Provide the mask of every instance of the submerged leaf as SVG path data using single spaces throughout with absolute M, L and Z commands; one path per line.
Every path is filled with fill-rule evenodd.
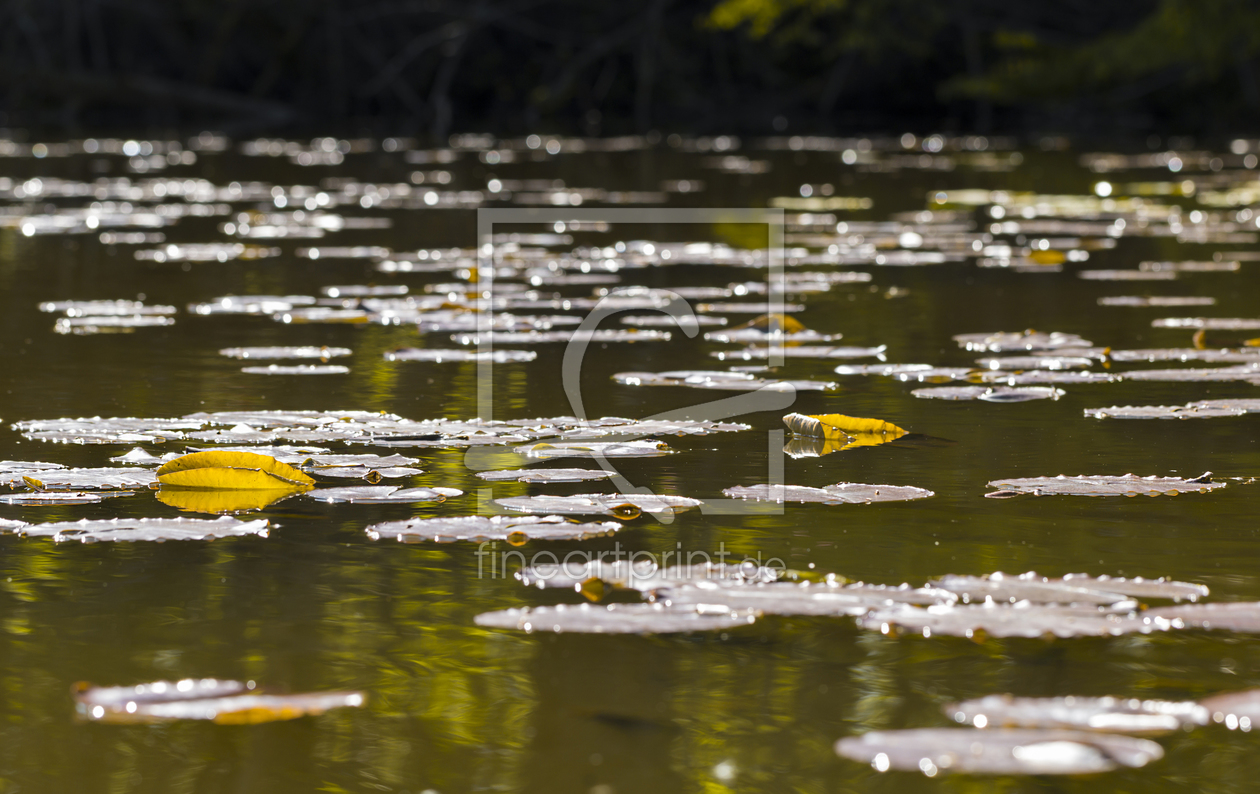
M 873 732 L 839 740 L 834 748 L 838 754 L 849 759 L 870 764 L 878 771 L 919 771 L 929 777 L 947 773 L 1017 775 L 1086 774 L 1110 771 L 1120 766 L 1140 767 L 1163 756 L 1161 745 L 1145 739 L 1107 734 L 1057 730 L 1009 729 L 990 730 L 959 728 L 927 728 L 906 730 Z
M 992 695 L 981 698 L 947 705 L 942 710 L 958 722 L 981 728 L 1013 727 L 1084 730 L 1146 735 L 1156 735 L 1208 723 L 1209 711 L 1198 703 L 1129 698 L 1099 697 L 1016 698 L 1010 695 Z
M 76 713 L 83 719 L 113 723 L 150 723 L 185 719 L 206 720 L 221 724 L 255 724 L 321 714 L 333 708 L 363 706 L 366 701 L 365 693 L 354 691 L 326 692 L 280 695 L 253 691 L 253 684 L 211 679 L 187 679 L 175 682 L 156 682 L 129 687 L 94 687 L 85 683 L 75 684 Z
M 751 625 L 756 619 L 756 612 L 730 610 L 723 608 L 706 609 L 701 607 L 675 608 L 657 603 L 619 603 L 606 605 L 581 604 L 548 606 L 532 608 L 508 609 L 478 615 L 475 619 L 476 624 L 483 627 L 559 633 L 630 634 L 659 634 L 725 630 Z
M 506 541 L 515 545 L 532 540 L 581 540 L 613 534 L 623 526 L 615 522 L 581 523 L 555 515 L 541 516 L 479 516 L 420 518 L 374 524 L 366 528 L 365 532 L 372 539 L 392 538 L 405 543 L 471 541 Z
M 990 481 L 987 486 L 1018 494 L 1098 496 L 1177 495 L 1181 493 L 1204 493 L 1214 489 L 1224 488 L 1226 484 L 1207 480 L 1211 473 L 1206 473 L 1195 479 L 1156 476 L 1142 477 L 1131 474 L 1120 476 L 1091 475 L 1024 478 Z
M 785 502 L 818 502 L 826 504 L 869 504 L 874 502 L 905 501 L 927 498 L 934 495 L 933 491 L 911 486 L 878 485 L 858 483 L 838 483 L 820 488 L 792 485 L 768 484 L 749 486 L 737 486 L 725 489 L 722 493 L 729 497 L 760 501 Z

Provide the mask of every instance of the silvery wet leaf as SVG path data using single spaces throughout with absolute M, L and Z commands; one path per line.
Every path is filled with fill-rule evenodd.
M 600 469 L 583 469 L 559 468 L 557 469 L 522 469 L 487 471 L 476 472 L 476 476 L 481 479 L 492 481 L 514 481 L 526 483 L 573 482 L 581 482 L 591 480 L 607 479 L 613 476 L 613 472 Z
M 331 358 L 348 356 L 352 354 L 352 349 L 338 347 L 296 346 L 298 347 L 247 347 L 227 348 L 219 351 L 220 355 L 231 358 L 256 360 L 277 359 L 317 359 L 326 360 Z
M 816 582 L 756 582 L 698 581 L 684 584 L 667 584 L 656 591 L 656 600 L 675 605 L 719 605 L 734 609 L 751 609 L 766 614 L 790 616 L 857 616 L 865 614 L 872 609 L 898 603 L 931 604 L 952 603 L 953 595 L 941 590 L 900 588 L 867 585 L 845 586 Z
M 1052 580 L 1032 572 L 1013 576 L 997 572 L 983 576 L 949 575 L 928 582 L 928 586 L 950 591 L 958 595 L 962 603 L 983 602 L 987 601 L 1014 603 L 1019 602 L 1106 605 L 1114 605 L 1128 600 L 1128 594 L 1118 590 L 1107 590 L 1110 580 L 1097 580 L 1082 576 L 1071 579 Z M 1201 593 L 1192 585 L 1184 585 L 1186 595 L 1206 595 L 1206 587 Z M 1182 593 L 1182 589 L 1175 589 L 1170 586 L 1170 592 Z M 1146 590 L 1153 593 L 1155 587 Z
M 625 518 L 636 518 L 641 512 L 654 513 L 674 513 L 700 506 L 702 502 L 696 499 L 676 496 L 643 494 L 581 494 L 570 496 L 554 496 L 550 495 L 507 497 L 494 500 L 496 504 L 509 509 L 527 513 L 546 514 L 608 515 Z
M 414 361 L 440 363 L 445 362 L 471 362 L 489 361 L 493 363 L 528 362 L 537 359 L 537 353 L 533 351 L 507 350 L 494 350 L 486 352 L 457 349 L 446 350 L 409 348 L 385 352 L 384 358 L 389 361 Z
M 1177 272 L 1172 270 L 1151 270 L 1100 269 L 1102 270 L 1083 270 L 1078 272 L 1078 277 L 1085 280 L 1102 281 L 1169 281 L 1177 279 Z
M 527 586 L 541 588 L 579 589 L 592 578 L 615 588 L 635 590 L 646 593 L 662 588 L 706 582 L 737 584 L 765 583 L 779 580 L 785 573 L 783 568 L 756 565 L 752 560 L 744 563 L 718 563 L 708 562 L 662 567 L 653 559 L 603 559 L 603 555 L 593 553 L 584 559 L 568 559 L 560 563 L 536 563 L 517 572 L 514 576 Z
M 1162 746 L 1149 740 L 1116 735 L 1057 730 L 1009 729 L 988 730 L 961 728 L 925 728 L 874 732 L 839 740 L 834 748 L 838 754 L 852 760 L 870 764 L 878 771 L 919 771 L 930 778 L 944 773 L 1015 775 L 1088 774 L 1109 771 L 1121 766 L 1139 767 L 1163 757 Z
M 1182 362 L 1199 361 L 1214 363 L 1260 363 L 1260 348 L 1224 349 L 1203 350 L 1195 348 L 1157 348 L 1149 349 L 1115 350 L 1110 353 L 1111 360 L 1118 362 L 1139 362 L 1178 361 Z
M 306 472 L 317 477 L 347 479 L 364 479 L 372 483 L 378 482 L 382 479 L 395 479 L 415 476 L 425 473 L 422 469 L 406 467 L 373 467 L 358 465 L 350 466 L 301 467 Z
M 1185 382 L 1208 382 L 1247 381 L 1260 379 L 1260 358 L 1255 363 L 1243 364 L 1231 367 L 1163 369 L 1131 370 L 1119 374 L 1123 380 L 1138 381 Z
M 672 454 L 673 450 L 661 441 L 643 441 L 613 442 L 568 442 L 540 443 L 527 446 L 517 446 L 513 451 L 517 454 L 532 458 L 549 459 L 569 457 L 654 457 Z
M 945 705 L 942 710 L 958 722 L 981 728 L 1010 727 L 1081 730 L 1146 735 L 1167 733 L 1180 728 L 1207 724 L 1209 711 L 1198 703 L 1133 698 L 1091 697 L 1020 698 L 1009 695 L 988 695 L 987 697 Z
M 1093 475 L 1022 478 L 989 481 L 988 487 L 1014 492 L 1018 494 L 1098 496 L 1176 495 L 1182 493 L 1202 493 L 1225 487 L 1226 483 L 1209 481 L 1210 472 L 1193 479 L 1155 476 L 1143 477 L 1131 474 L 1118 476 Z
M 611 329 L 597 329 L 592 331 L 567 330 L 507 332 L 493 331 L 474 334 L 454 335 L 450 338 L 459 344 L 476 345 L 480 343 L 501 344 L 578 343 L 583 342 L 594 344 L 622 342 L 668 342 L 672 337 L 671 332 L 648 329 L 639 330 L 635 329 L 617 330 Z
M 1231 730 L 1240 729 L 1247 731 L 1260 723 L 1260 689 L 1251 689 L 1242 691 L 1219 694 L 1202 699 L 1199 703 L 1212 723 L 1223 724 Z
M 94 687 L 83 683 L 75 685 L 76 714 L 82 719 L 112 723 L 151 723 L 185 719 L 204 720 L 224 724 L 253 724 L 320 714 L 338 707 L 361 707 L 367 699 L 362 692 L 352 691 L 287 694 L 270 694 L 255 690 L 252 682 L 245 683 L 212 679 L 187 679 L 179 681 L 162 681 L 128 687 Z
M 1212 297 L 1176 296 L 1113 296 L 1099 298 L 1097 302 L 1101 306 L 1148 307 L 1210 306 L 1216 304 L 1216 299 Z
M 365 532 L 373 540 L 393 538 L 405 543 L 471 541 L 507 541 L 516 545 L 531 540 L 581 540 L 613 534 L 623 526 L 616 522 L 579 523 L 556 515 L 540 516 L 475 516 L 428 518 L 418 518 L 375 524 L 366 528 Z
M 71 468 L 21 472 L 11 472 L 0 470 L 0 484 L 19 488 L 28 478 L 35 483 L 26 483 L 34 490 L 112 490 L 145 489 L 157 480 L 152 470 L 136 467 L 82 469 Z
M 63 318 L 56 320 L 53 330 L 59 334 L 89 335 L 114 331 L 129 331 L 136 328 L 169 326 L 175 324 L 175 319 L 164 315 L 109 315 L 105 316 L 87 316 Z
M 656 603 L 619 603 L 606 605 L 580 604 L 508 609 L 480 614 L 475 619 L 477 626 L 535 632 L 610 634 L 659 634 L 704 631 L 723 631 L 750 625 L 755 622 L 756 613 L 723 609 L 672 608 Z
M 725 489 L 722 493 L 728 497 L 771 502 L 818 502 L 826 504 L 869 504 L 874 502 L 905 501 L 927 498 L 934 495 L 933 491 L 911 486 L 880 485 L 857 483 L 838 483 L 833 485 L 818 487 L 791 485 L 765 484 L 749 486 L 737 486 Z
M 977 365 L 985 369 L 994 370 L 1010 370 L 1041 369 L 1052 370 L 1085 369 L 1094 365 L 1095 359 L 1090 357 L 1055 355 L 1029 356 L 1004 356 L 980 358 L 976 360 Z
M 1102 408 L 1084 408 L 1084 415 L 1090 418 L 1105 419 L 1109 418 L 1120 419 L 1182 419 L 1234 417 L 1246 415 L 1249 411 L 1243 408 L 1216 406 L 1199 406 L 1191 404 L 1180 406 L 1160 406 L 1156 405 L 1140 406 L 1114 406 Z
M 39 304 L 39 310 L 48 313 L 63 313 L 68 317 L 142 316 L 147 315 L 168 315 L 176 313 L 176 307 L 165 305 L 145 305 L 142 301 L 122 300 L 92 300 L 90 301 L 67 301 L 47 302 Z
M 1084 605 L 1037 604 L 1025 601 L 1016 603 L 990 602 L 964 605 L 919 607 L 901 605 L 876 610 L 858 619 L 859 627 L 888 634 L 895 627 L 926 636 L 939 635 L 972 638 L 979 634 L 999 638 L 1015 637 L 1032 638 L 1051 636 L 1062 638 L 1081 636 L 1116 636 L 1132 633 L 1144 634 L 1172 629 L 1171 620 L 1158 621 L 1131 611 L 1133 602 L 1120 602 L 1117 609 Z
M 428 502 L 441 502 L 447 499 L 463 495 L 461 490 L 441 487 L 435 488 L 418 487 L 412 488 L 401 488 L 397 486 L 356 486 L 354 487 L 322 488 L 305 492 L 303 496 L 314 500 L 332 504 L 344 503 L 367 504 L 398 504 Z
M 1093 343 L 1074 334 L 1056 332 L 1044 333 L 1029 330 L 1022 332 L 1010 332 L 980 333 L 955 335 L 953 339 L 965 350 L 992 352 L 1051 350 L 1073 347 L 1091 347 Z
M 980 371 L 973 374 L 981 381 L 999 386 L 1012 387 L 1028 386 L 1038 384 L 1087 384 L 1110 383 L 1120 380 L 1120 376 L 1108 372 L 1088 371 L 1068 371 L 1034 370 L 1019 372 L 997 371 Z
M 349 368 L 341 365 L 298 365 L 286 366 L 273 364 L 263 367 L 242 367 L 241 372 L 248 374 L 271 375 L 332 375 L 345 374 L 349 372 Z
M 114 491 L 79 492 L 71 491 L 38 491 L 9 494 L 0 494 L 0 504 L 21 505 L 63 505 L 100 502 L 107 498 L 129 496 L 135 495 L 132 491 Z
M 1254 318 L 1197 318 L 1163 318 L 1152 321 L 1151 326 L 1157 328 L 1170 328 L 1216 330 L 1260 330 L 1260 319 Z
M 762 389 L 781 391 L 831 391 L 838 387 L 836 383 L 810 380 L 772 380 L 756 378 L 747 372 L 715 371 L 671 371 L 658 373 L 640 372 L 624 372 L 613 374 L 612 379 L 619 384 L 634 386 L 679 386 L 702 389 L 737 391 L 756 391 Z
M 256 536 L 266 538 L 273 525 L 264 519 L 245 522 L 229 517 L 213 519 L 175 518 L 108 519 L 55 522 L 30 525 L 19 530 L 19 534 L 31 537 L 50 537 L 56 542 L 78 540 L 85 543 L 115 541 L 213 540 L 227 537 Z
M 710 355 L 721 360 L 765 360 L 778 355 L 789 358 L 845 359 L 882 357 L 886 350 L 886 346 L 882 345 L 874 347 L 816 346 L 796 346 L 762 347 L 753 346 L 731 351 L 714 351 Z
M 915 389 L 910 393 L 915 397 L 925 399 L 940 399 L 956 401 L 975 400 L 1004 403 L 1049 399 L 1056 400 L 1065 394 L 1063 390 L 1045 387 L 979 386 L 944 386 L 938 387 Z

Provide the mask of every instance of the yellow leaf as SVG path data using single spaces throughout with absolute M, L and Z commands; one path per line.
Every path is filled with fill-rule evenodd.
M 290 489 L 296 486 L 314 486 L 314 480 L 299 470 L 271 457 L 254 453 L 221 451 L 213 450 L 188 454 L 167 462 L 157 470 L 157 478 L 164 486 L 226 490 L 265 490 Z
M 1043 265 L 1055 265 L 1063 263 L 1066 258 L 1064 252 L 1057 250 L 1036 250 L 1029 253 L 1029 259 L 1038 264 Z
M 856 437 L 866 435 L 879 436 L 880 440 L 876 443 L 873 439 L 864 443 L 850 443 L 849 446 L 860 446 L 887 442 L 906 435 L 908 431 L 883 420 L 848 416 L 840 414 L 816 415 L 805 415 L 794 413 L 783 417 L 783 421 L 789 430 L 796 434 L 829 439 Z
M 167 488 L 157 491 L 156 498 L 163 503 L 184 511 L 213 514 L 231 514 L 261 509 L 289 496 L 309 490 L 308 486 L 292 486 L 288 488 L 267 490 L 218 490 L 198 488 Z
M 41 481 L 28 476 L 23 476 L 22 479 L 25 484 L 34 491 L 42 491 L 46 490 L 45 484 Z
M 1260 347 L 1260 337 L 1255 339 L 1244 340 L 1244 346 Z
M 740 326 L 737 326 L 735 330 L 754 328 L 767 331 L 787 334 L 798 333 L 805 330 L 805 326 L 794 318 L 785 314 L 773 313 L 760 316 Z

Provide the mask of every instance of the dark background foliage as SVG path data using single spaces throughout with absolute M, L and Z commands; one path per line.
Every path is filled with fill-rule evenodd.
M 217 128 L 239 133 L 329 131 L 432 135 L 471 130 L 611 134 L 659 129 L 701 132 L 840 132 L 851 130 L 1063 131 L 1080 133 L 1248 131 L 1260 116 L 1260 5 L 1250 0 L 802 0 L 482 0 L 3 0 L 0 4 L 0 124 L 74 134 L 76 130 Z

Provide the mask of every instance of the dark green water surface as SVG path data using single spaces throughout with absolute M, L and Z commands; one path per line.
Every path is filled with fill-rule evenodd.
M 834 755 L 835 740 L 871 730 L 949 725 L 942 703 L 994 693 L 1185 698 L 1260 685 L 1260 645 L 1252 636 L 1199 632 L 1103 639 L 1007 640 L 878 635 L 843 619 L 764 619 L 744 631 L 667 637 L 539 635 L 476 628 L 473 617 L 490 609 L 578 601 L 575 592 L 527 589 L 511 578 L 480 577 L 473 544 L 402 544 L 368 539 L 363 528 L 380 520 L 473 513 L 490 496 L 609 490 L 605 484 L 538 486 L 478 481 L 464 465 L 465 450 L 397 449 L 423 460 L 415 485 L 448 485 L 468 492 L 437 506 L 322 505 L 296 498 L 261 511 L 277 526 L 269 537 L 197 542 L 78 544 L 0 536 L 0 792 L 706 792 L 1253 792 L 1260 772 L 1257 736 L 1214 726 L 1161 739 L 1167 757 L 1144 768 L 1085 778 L 936 778 L 876 771 Z M 1066 386 L 1062 399 L 1008 405 L 916 399 L 893 378 L 832 376 L 833 361 L 789 360 L 777 375 L 840 381 L 839 391 L 802 393 L 791 410 L 882 418 L 952 443 L 909 449 L 892 445 L 784 461 L 787 483 L 818 486 L 847 481 L 921 486 L 937 493 L 926 501 L 870 505 L 789 505 L 782 515 L 708 516 L 692 510 L 666 525 L 642 516 L 612 538 L 523 549 L 733 550 L 871 582 L 921 584 L 933 576 L 997 571 L 1162 576 L 1209 585 L 1215 600 L 1260 599 L 1256 485 L 1181 497 L 982 499 L 989 479 L 1060 474 L 1260 475 L 1256 416 L 1196 421 L 1104 421 L 1083 418 L 1083 408 L 1258 395 L 1250 383 L 1124 383 Z M 61 446 L 23 440 L 9 425 L 19 420 L 85 416 L 176 416 L 197 411 L 260 409 L 379 409 L 415 419 L 477 415 L 477 365 L 388 363 L 382 352 L 408 346 L 451 347 L 446 334 L 420 335 L 413 327 L 284 325 L 265 317 L 191 317 L 182 306 L 228 294 L 308 294 L 330 284 L 408 284 L 414 293 L 451 275 L 382 275 L 366 260 L 306 260 L 293 253 L 310 242 L 279 240 L 282 256 L 260 262 L 169 264 L 134 260 L 134 246 L 100 244 L 96 234 L 32 236 L 3 227 L 0 245 L 0 458 L 102 466 L 132 445 Z M 874 280 L 806 297 L 802 322 L 854 345 L 887 344 L 889 361 L 969 366 L 976 357 L 950 340 L 955 333 L 1030 329 L 1071 332 L 1112 348 L 1189 346 L 1190 331 L 1152 329 L 1158 316 L 1260 316 L 1260 263 L 1243 261 L 1240 272 L 1185 274 L 1178 281 L 1129 284 L 1078 280 L 1082 267 L 1134 268 L 1142 260 L 1210 259 L 1215 251 L 1257 247 L 1128 237 L 1059 273 L 1026 274 L 961 262 L 919 267 L 861 266 Z M 1078 166 L 1075 153 L 1030 151 L 1015 172 L 860 172 L 831 153 L 744 153 L 773 165 L 763 176 L 722 174 L 666 148 L 485 167 L 473 155 L 449 165 L 454 189 L 482 189 L 487 178 L 562 178 L 569 186 L 654 190 L 662 179 L 704 178 L 706 191 L 672 199 L 670 206 L 765 207 L 773 196 L 797 195 L 801 183 L 833 183 L 839 195 L 872 197 L 873 209 L 836 215 L 871 221 L 926 207 L 929 191 L 974 187 L 1086 195 L 1099 177 Z M 289 691 L 352 688 L 369 692 L 369 706 L 274 724 L 123 726 L 76 723 L 69 687 L 80 679 L 108 685 L 204 676 L 246 679 Z M 661 492 L 714 500 L 725 487 L 766 482 L 767 438 L 783 411 L 746 415 L 751 432 L 667 439 L 677 455 L 617 462 L 631 480 Z M 686 389 L 620 387 L 608 379 L 616 371 L 721 368 L 708 352 L 729 347 L 676 336 L 670 344 L 612 344 L 591 350 L 581 378 L 589 414 L 640 418 L 723 395 Z M 350 155 L 341 166 L 303 168 L 226 153 L 169 171 L 170 175 L 315 185 L 330 175 L 399 183 L 414 169 L 395 154 Z M 175 326 L 92 336 L 56 335 L 40 301 L 133 298 L 181 307 Z M 338 232 L 319 245 L 475 246 L 474 210 L 379 211 L 348 207 L 344 215 L 392 218 L 393 229 Z M 540 345 L 536 362 L 495 367 L 495 419 L 569 414 L 560 376 L 564 345 Z M 299 344 L 349 346 L 349 375 L 298 378 L 247 375 L 220 347 Z M 0 517 L 37 521 L 181 514 L 146 494 L 79 507 L 0 507 Z M 623 285 L 686 286 L 758 279 L 755 270 L 686 266 L 625 272 Z M 91 157 L 0 160 L 0 176 L 96 179 Z M 1212 295 L 1217 306 L 1185 309 L 1098 307 L 1100 295 Z M 583 243 L 696 238 L 704 229 L 616 225 L 607 234 L 579 233 Z M 169 242 L 217 242 L 220 219 L 186 219 L 163 230 Z M 1108 176 L 1115 183 L 1158 178 L 1153 172 Z M 105 175 L 123 176 L 124 158 L 112 158 Z

